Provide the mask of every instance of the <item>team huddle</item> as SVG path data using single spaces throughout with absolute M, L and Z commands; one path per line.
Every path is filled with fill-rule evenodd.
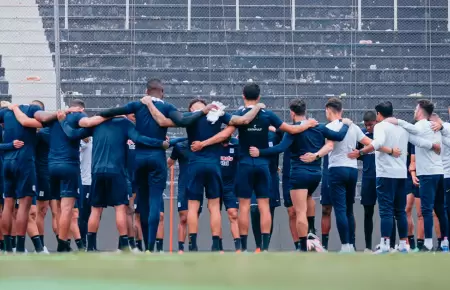
M 271 238 L 275 211 L 280 205 L 279 154 L 283 153 L 282 178 L 283 200 L 289 216 L 289 226 L 295 247 L 299 251 L 327 251 L 332 215 L 334 211 L 343 253 L 355 252 L 355 220 L 353 212 L 358 176 L 357 159 L 363 162 L 361 201 L 364 208 L 365 251 L 377 253 L 420 251 L 449 251 L 448 237 L 450 190 L 450 126 L 434 114 L 434 105 L 428 100 L 420 100 L 416 108 L 414 125 L 393 116 L 394 111 L 391 102 L 383 102 L 364 114 L 364 131 L 343 116 L 342 100 L 330 98 L 324 106 L 329 124 L 321 124 L 307 117 L 306 103 L 300 99 L 292 101 L 289 108 L 293 124 L 287 124 L 260 102 L 260 87 L 252 82 L 243 88 L 244 107 L 231 114 L 224 112 L 225 107 L 219 103 L 208 104 L 200 99 L 191 100 L 188 113 L 182 113 L 163 100 L 164 90 L 160 79 L 150 79 L 147 84 L 146 96 L 139 101 L 103 111 L 91 118 L 84 114 L 84 101 L 74 99 L 67 110 L 52 113 L 44 111 L 44 103 L 36 101 L 29 105 L 6 104 L 0 111 L 0 121 L 3 125 L 2 160 L 3 197 L 0 204 L 1 214 L 0 248 L 7 252 L 25 253 L 25 234 L 29 235 L 37 253 L 48 253 L 44 243 L 44 221 L 47 211 L 51 209 L 53 230 L 58 242 L 57 252 L 70 252 L 72 237 L 80 250 L 97 251 L 97 236 L 103 208 L 115 207 L 117 229 L 119 233 L 118 249 L 124 251 L 162 251 L 164 234 L 163 214 L 164 210 L 163 193 L 166 188 L 168 168 L 179 162 L 178 193 L 178 250 L 182 253 L 188 235 L 189 251 L 198 251 L 197 238 L 199 216 L 206 196 L 212 236 L 211 251 L 223 251 L 221 210 L 223 205 L 227 211 L 236 252 L 246 251 L 250 220 L 258 251 L 268 251 Z M 311 196 L 321 183 L 322 241 L 315 234 L 315 202 Z M 381 224 L 381 242 L 372 248 L 373 216 L 377 199 Z M 167 136 L 168 127 L 186 127 L 187 137 L 168 140 Z M 412 209 L 415 204 L 417 215 L 417 242 L 415 236 Z M 438 245 L 433 245 L 433 226 L 438 238 Z M 173 146 L 170 157 L 166 160 L 166 151 Z M 399 245 L 395 242 L 398 231 Z

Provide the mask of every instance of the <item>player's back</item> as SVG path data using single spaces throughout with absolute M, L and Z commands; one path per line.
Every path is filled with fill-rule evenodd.
M 36 161 L 35 159 L 37 173 L 38 172 L 42 172 L 44 173 L 48 172 L 48 157 L 50 149 L 50 128 L 46 127 L 39 130 L 37 133 L 36 156 Z
M 195 141 L 203 141 L 208 139 L 214 136 L 221 131 L 222 124 L 228 122 L 224 116 L 220 117 L 218 121 L 213 124 L 207 120 L 207 116 L 202 116 L 196 121 L 191 125 L 186 128 L 189 144 L 191 144 Z M 192 157 L 190 160 L 191 163 L 202 163 L 219 162 L 220 150 L 221 144 L 213 144 L 215 145 L 208 146 L 204 148 L 200 151 L 192 152 Z
M 127 151 L 129 150 L 127 142 L 128 140 L 128 126 L 133 124 L 128 119 L 121 117 L 117 117 L 106 121 L 96 127 L 93 132 L 93 148 L 92 173 L 114 173 L 127 174 Z
M 386 137 L 383 146 L 391 148 L 399 148 L 402 153 L 399 158 L 395 158 L 389 154 L 378 151 L 375 152 L 376 170 L 376 177 L 395 178 L 406 178 L 407 176 L 406 165 L 407 161 L 408 143 L 409 135 L 406 130 L 399 126 L 384 121 L 375 125 L 374 130 L 374 136 L 376 141 L 378 131 L 383 131 Z
M 423 175 L 438 175 L 443 174 L 443 165 L 441 156 L 437 154 L 432 150 L 415 146 L 416 165 L 417 163 L 416 170 L 418 176 Z M 430 121 L 426 120 L 421 120 L 414 125 L 420 129 L 421 133 L 419 137 L 433 142 L 434 143 L 441 143 L 442 139 L 442 136 L 440 132 L 434 132 L 431 128 Z
M 291 167 L 316 167 L 320 170 L 321 163 L 320 159 L 314 161 L 310 163 L 306 163 L 300 160 L 300 156 L 310 152 L 317 152 L 324 146 L 325 142 L 325 138 L 320 128 L 321 124 L 317 127 L 311 128 L 299 134 L 293 135 L 293 142 L 290 147 Z M 295 124 L 299 125 L 306 122 L 306 120 Z
M 7 160 L 11 159 L 14 160 L 29 160 L 34 159 L 35 154 L 36 138 L 36 128 L 31 128 L 23 127 L 17 120 L 15 116 L 13 111 L 5 109 L 0 112 L 1 115 L 4 122 L 4 136 L 3 134 L 4 143 L 9 143 L 15 140 L 20 140 L 24 142 L 24 146 L 17 150 L 9 150 L 4 153 L 4 159 Z M 31 118 L 34 118 L 34 114 L 42 109 L 38 106 L 34 105 L 20 105 L 19 108 L 24 114 Z
M 376 176 L 375 151 L 370 153 L 362 156 L 361 155 L 360 159 L 363 163 L 363 178 L 375 178 Z M 362 130 L 366 137 L 372 139 L 374 138 L 374 134 L 369 132 L 365 129 Z M 365 146 L 359 143 L 358 142 L 359 149 L 361 149 Z
M 334 167 L 348 167 L 357 168 L 357 159 L 351 159 L 348 157 L 348 153 L 352 152 L 355 148 L 356 145 L 364 135 L 359 127 L 354 124 L 352 124 L 343 140 L 339 142 L 334 142 L 334 146 L 333 150 L 329 154 L 329 168 Z M 340 120 L 335 120 L 335 121 L 328 123 L 327 126 L 330 130 L 338 131 L 342 128 L 343 124 Z
M 265 157 L 252 158 L 249 153 L 249 147 L 255 147 L 261 149 L 265 149 L 269 147 L 269 126 L 279 127 L 282 123 L 278 117 L 270 110 L 263 109 L 259 111 L 256 117 L 247 125 L 239 126 L 238 128 L 239 132 L 240 152 L 240 162 L 243 163 L 258 165 L 259 164 L 269 164 L 269 159 Z M 247 107 L 233 114 L 242 116 L 246 114 L 251 108 Z
M 233 188 L 234 190 L 234 185 L 236 177 L 237 169 L 239 158 L 239 142 L 237 138 L 231 138 L 226 147 L 221 145 L 220 151 L 220 155 L 221 171 L 223 182 L 225 188 Z
M 57 120 L 49 123 L 51 140 L 50 141 L 49 164 L 80 164 L 79 154 L 80 140 L 78 139 L 71 139 L 66 135 L 61 126 Z M 79 128 L 78 121 L 84 117 L 87 117 L 87 115 L 83 113 L 75 112 L 67 115 L 66 120 L 69 125 L 73 128 Z
M 269 160 L 269 169 L 272 175 L 273 174 L 278 173 L 279 161 L 279 154 L 275 154 L 277 155 L 268 156 Z M 268 135 L 269 133 L 268 142 L 268 146 L 271 147 L 275 146 L 279 144 L 282 138 L 281 139 L 280 133 L 271 131 L 269 130 Z

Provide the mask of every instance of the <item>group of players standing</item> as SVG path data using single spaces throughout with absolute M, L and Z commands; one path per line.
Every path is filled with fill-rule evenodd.
M 434 106 L 428 99 L 419 101 L 415 113 L 416 125 L 393 118 L 393 108 L 390 102 L 379 103 L 374 110 L 364 115 L 365 133 L 348 119 L 342 119 L 342 102 L 334 97 L 325 104 L 327 126 L 306 118 L 306 105 L 301 99 L 290 103 L 290 114 L 293 124 L 283 122 L 260 102 L 260 87 L 252 82 L 243 88 L 244 107 L 231 115 L 215 105 L 196 98 L 189 105 L 189 112 L 182 114 L 172 105 L 163 101 L 164 91 L 161 81 L 154 79 L 147 82 L 147 97 L 121 107 L 108 109 L 91 118 L 84 114 L 84 102 L 75 99 L 66 111 L 45 112 L 43 103 L 36 101 L 29 105 L 10 105 L 0 111 L 0 120 L 3 124 L 3 165 L 4 197 L 2 215 L 2 248 L 7 252 L 25 252 L 25 235 L 28 231 L 37 252 L 45 252 L 43 223 L 49 204 L 53 218 L 53 228 L 58 240 L 58 252 L 71 252 L 70 237 L 75 237 L 79 249 L 83 249 L 87 236 L 87 251 L 95 251 L 99 224 L 103 208 L 111 205 L 115 208 L 120 250 L 150 250 L 162 250 L 163 226 L 161 218 L 164 211 L 163 196 L 167 180 L 167 168 L 179 162 L 180 170 L 178 182 L 179 250 L 184 252 L 184 242 L 189 232 L 189 251 L 197 251 L 198 220 L 205 194 L 208 201 L 212 239 L 212 251 L 222 251 L 221 204 L 228 212 L 236 251 L 246 251 L 250 217 L 258 251 L 268 251 L 272 231 L 275 208 L 280 205 L 278 158 L 283 151 L 283 198 L 289 217 L 289 225 L 296 248 L 300 251 L 308 251 L 308 237 L 317 249 L 327 248 L 333 207 L 343 252 L 353 252 L 355 243 L 355 221 L 353 211 L 358 175 L 357 158 L 363 161 L 361 200 L 365 213 L 364 221 L 366 249 L 372 251 L 373 212 L 378 197 L 382 239 L 376 253 L 389 253 L 396 220 L 400 242 L 397 251 L 404 252 L 413 249 L 432 250 L 433 209 L 439 221 L 439 250 L 448 251 L 448 198 L 444 195 L 450 192 L 450 150 L 447 137 L 450 133 L 450 127 L 433 114 Z M 80 186 L 80 141 L 92 146 L 91 187 Z M 315 206 L 312 195 L 322 181 L 322 246 L 315 235 Z M 166 140 L 167 127 L 186 127 L 187 138 Z M 415 243 L 411 212 L 415 197 L 419 220 L 417 247 Z M 175 148 L 167 161 L 165 152 L 170 146 Z M 35 219 L 29 218 L 35 202 L 37 207 Z M 78 216 L 77 205 L 81 208 L 79 230 L 76 221 Z M 144 240 L 144 245 L 135 242 L 135 236 Z M 231 138 L 237 128 L 239 138 Z M 12 238 L 13 229 L 17 238 Z

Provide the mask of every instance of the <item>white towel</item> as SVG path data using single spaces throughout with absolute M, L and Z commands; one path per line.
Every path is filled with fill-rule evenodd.
M 224 105 L 220 102 L 215 102 L 215 101 L 211 103 L 219 108 L 217 109 L 212 109 L 207 115 L 207 120 L 213 124 L 215 124 L 220 117 L 224 115 L 225 112 L 223 111 L 225 110 L 227 106 Z

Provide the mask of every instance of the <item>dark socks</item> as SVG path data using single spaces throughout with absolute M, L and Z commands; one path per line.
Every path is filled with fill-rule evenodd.
M 329 238 L 329 234 L 322 234 L 322 244 L 325 249 L 328 250 L 328 244 Z
M 365 244 L 365 248 L 368 249 L 372 249 L 372 242 L 373 224 L 374 206 L 370 205 L 364 205 L 364 228 Z
M 299 251 L 302 252 L 307 252 L 307 237 L 300 237 L 299 240 Z
M 252 206 L 250 214 L 251 216 L 251 224 L 254 237 L 256 246 L 256 248 L 262 248 L 261 234 L 260 219 L 260 213 L 257 207 Z
M 4 243 L 4 240 L 0 240 L 0 252 L 3 251 L 4 251 L 4 245 L 5 247 Z
M 39 235 L 39 237 L 41 241 L 42 246 L 44 246 L 44 235 Z
M 39 253 L 43 251 L 43 246 L 41 241 L 40 236 L 35 236 L 31 238 L 33 244 L 36 252 Z
M 197 240 L 197 234 L 195 233 L 191 234 L 189 234 L 190 246 L 190 251 L 196 251 L 194 252 L 198 251 Z
M 299 250 L 299 245 L 300 241 L 296 241 L 295 243 L 294 241 L 295 250 Z
M 96 251 L 96 247 L 97 233 L 92 232 L 88 232 L 87 237 L 87 250 L 88 252 L 92 251 Z
M 223 251 L 223 240 L 221 237 L 219 240 L 219 247 L 220 251 Z
M 214 252 L 220 251 L 219 240 L 220 242 L 220 237 L 218 236 L 212 236 L 212 246 L 211 250 Z
M 410 249 L 415 249 L 416 247 L 414 236 L 415 235 L 410 235 L 412 236 L 408 236 L 408 242 L 410 246 Z
M 127 235 L 123 235 L 119 237 L 120 250 L 123 251 L 128 251 L 129 249 L 129 242 L 128 237 Z
M 241 250 L 241 240 L 240 238 L 236 238 L 235 240 L 234 238 L 235 250 L 237 251 Z
M 128 237 L 129 247 L 130 245 L 131 249 L 135 249 L 136 247 L 136 242 L 134 237 Z
M 6 252 L 10 252 L 14 251 L 11 249 L 13 249 L 12 244 L 12 240 L 10 235 L 4 235 L 4 249 Z
M 316 234 L 314 233 L 316 233 L 315 224 L 315 216 L 309 216 L 307 217 L 308 223 L 308 233 Z
M 76 239 L 75 242 L 79 251 L 85 251 L 85 246 L 82 240 L 83 239 Z
M 417 239 L 417 247 L 420 251 L 424 246 L 424 239 Z
M 439 238 L 437 239 L 438 243 L 438 247 L 436 248 L 440 249 L 441 248 L 442 238 Z
M 71 251 L 70 244 L 70 240 L 66 241 L 59 239 L 58 241 L 57 252 L 69 252 Z
M 16 248 L 17 246 L 17 237 L 15 236 L 11 236 L 11 240 L 12 248 Z
M 163 239 L 156 239 L 156 251 L 161 252 L 163 251 Z
M 181 241 L 179 241 L 178 244 L 178 250 L 180 251 L 184 251 L 184 245 L 185 243 Z
M 242 251 L 247 251 L 247 235 L 243 235 L 239 236 L 241 237 L 241 245 Z
M 143 247 L 142 240 L 136 240 L 136 247 L 142 252 L 143 251 Z
M 20 253 L 21 252 L 25 252 L 25 236 L 17 236 L 17 239 L 16 252 Z
M 261 234 L 261 240 L 262 238 L 261 247 L 261 251 L 268 251 L 269 247 L 270 239 L 270 233 L 265 233 Z

